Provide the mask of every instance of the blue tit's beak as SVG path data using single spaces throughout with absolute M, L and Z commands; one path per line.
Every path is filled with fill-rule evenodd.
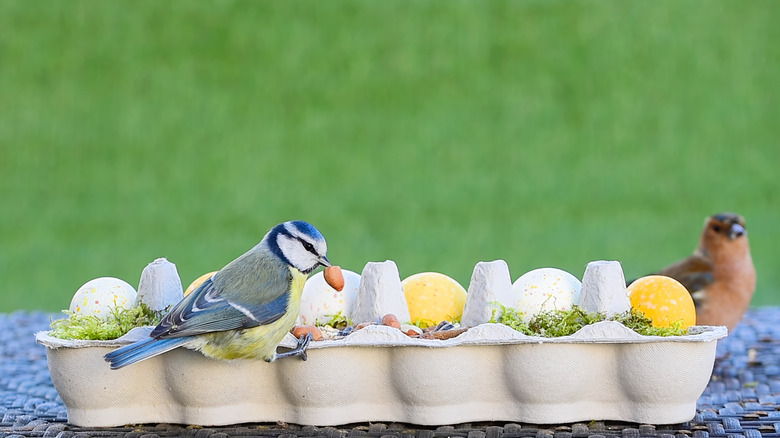
M 318 260 L 319 264 L 325 267 L 329 267 L 332 265 L 327 257 L 328 256 L 321 256 Z

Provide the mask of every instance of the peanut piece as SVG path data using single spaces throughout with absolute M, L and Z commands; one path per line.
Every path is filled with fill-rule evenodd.
M 421 338 L 426 339 L 433 339 L 444 340 L 448 339 L 453 338 L 467 331 L 467 328 L 456 329 L 443 331 L 431 331 L 423 333 Z
M 400 321 L 398 319 L 394 314 L 388 314 L 384 315 L 381 321 L 382 325 L 393 327 L 400 329 L 401 327 Z
M 318 327 L 310 325 L 301 325 L 293 327 L 292 333 L 296 338 L 300 338 L 308 333 L 312 333 L 312 340 L 317 341 L 322 340 L 323 336 L 322 331 Z
M 327 283 L 333 288 L 338 291 L 342 291 L 344 287 L 345 283 L 342 272 L 340 266 L 329 266 L 324 269 L 324 277 Z

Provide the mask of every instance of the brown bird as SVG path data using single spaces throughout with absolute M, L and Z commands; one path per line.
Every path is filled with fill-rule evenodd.
M 697 325 L 718 325 L 727 326 L 730 331 L 738 324 L 750 304 L 756 285 L 756 272 L 751 257 L 744 217 L 734 213 L 720 213 L 707 218 L 698 246 L 692 255 L 661 270 L 657 274 L 672 277 L 684 285 L 692 295 L 696 308 Z

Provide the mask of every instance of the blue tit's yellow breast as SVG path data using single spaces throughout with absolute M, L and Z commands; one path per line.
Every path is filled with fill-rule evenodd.
M 288 303 L 287 311 L 281 319 L 285 321 L 282 324 L 285 328 L 277 343 L 283 338 L 285 334 L 293 328 L 300 312 L 301 300 L 302 291 L 307 278 L 307 276 L 297 269 L 290 266 L 291 278 L 290 291 L 289 293 L 290 297 Z
M 268 361 L 273 360 L 276 353 L 276 348 L 285 335 L 293 328 L 300 312 L 300 301 L 303 288 L 307 276 L 294 268 L 290 267 L 291 275 L 291 280 L 288 291 L 288 298 L 287 309 L 284 315 L 273 323 L 242 330 L 233 330 L 205 335 L 209 339 L 198 348 L 206 355 L 218 359 L 229 360 L 242 358 L 261 359 Z

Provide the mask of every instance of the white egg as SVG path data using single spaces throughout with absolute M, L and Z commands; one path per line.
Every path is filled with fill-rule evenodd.
M 301 298 L 300 323 L 308 325 L 324 324 L 332 320 L 333 316 L 339 314 L 351 318 L 360 284 L 360 275 L 352 271 L 341 269 L 345 283 L 342 291 L 337 291 L 325 282 L 323 270 L 313 275 L 305 282 Z
M 131 285 L 120 279 L 111 277 L 101 277 L 89 281 L 79 288 L 74 295 L 70 304 L 69 311 L 74 314 L 91 316 L 95 316 L 102 319 L 107 318 L 111 313 L 111 309 L 116 307 L 131 308 L 135 306 L 137 297 L 137 292 Z
M 527 272 L 514 282 L 512 288 L 515 299 L 515 303 L 512 307 L 524 315 L 524 320 L 529 321 L 535 314 L 556 310 L 569 311 L 578 300 L 581 288 L 581 282 L 573 275 L 565 271 L 554 268 L 540 268 Z

